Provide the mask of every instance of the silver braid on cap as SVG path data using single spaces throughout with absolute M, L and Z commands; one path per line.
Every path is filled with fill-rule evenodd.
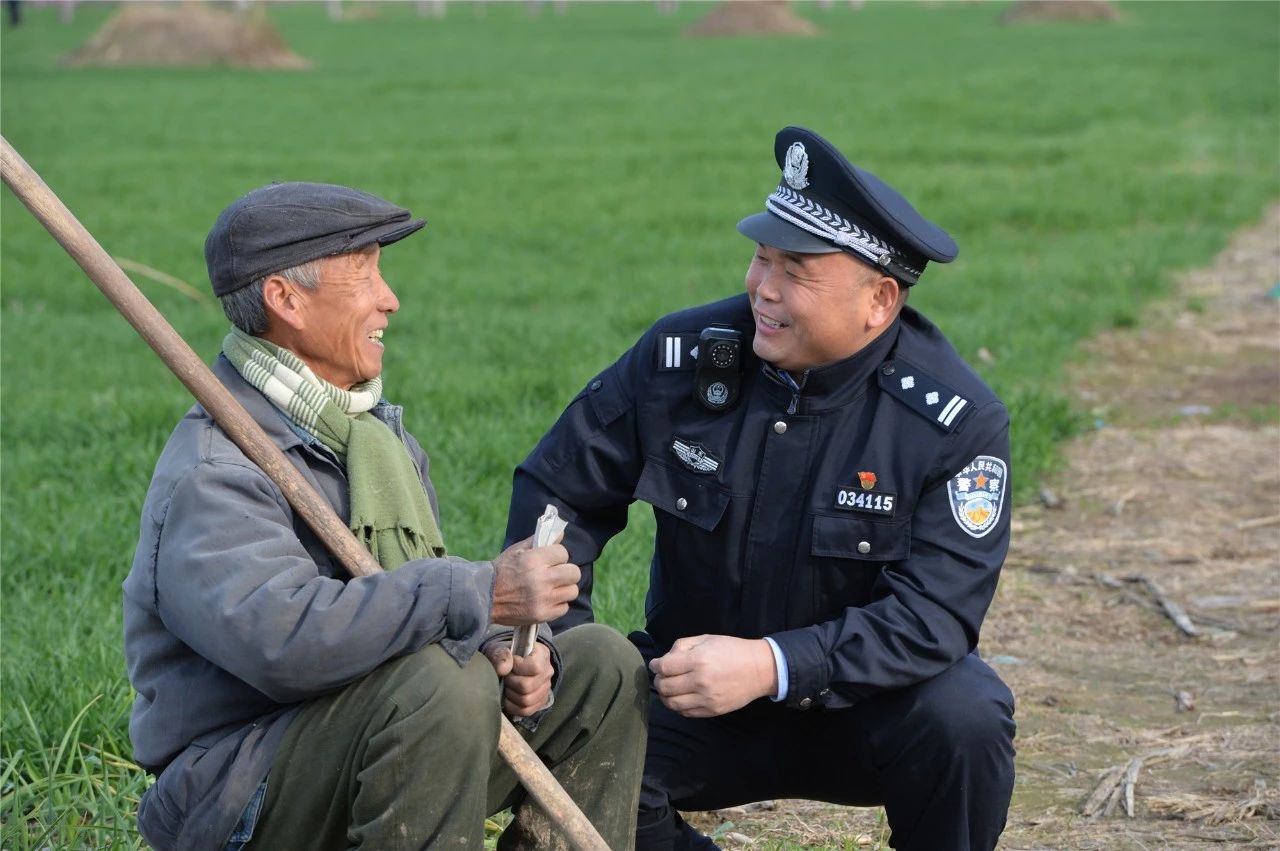
M 767 210 L 795 226 L 844 248 L 852 250 L 873 264 L 886 268 L 891 264 L 917 279 L 922 272 L 904 264 L 900 253 L 881 239 L 822 205 L 784 185 L 780 185 L 766 200 Z

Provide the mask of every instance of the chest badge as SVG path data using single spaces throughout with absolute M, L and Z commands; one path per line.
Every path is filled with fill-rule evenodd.
M 699 444 L 686 442 L 676 438 L 672 444 L 671 449 L 685 466 L 696 472 L 703 473 L 715 473 L 722 462 L 710 454 Z
M 977 457 L 948 482 L 948 494 L 954 518 L 960 527 L 968 534 L 976 538 L 984 537 L 998 522 L 1006 495 L 1007 468 L 1003 460 L 990 456 L 982 455 Z
M 839 510 L 870 514 L 889 517 L 894 515 L 898 494 L 875 490 L 879 480 L 875 472 L 869 471 L 857 472 L 859 486 L 838 487 L 836 494 L 835 507 Z

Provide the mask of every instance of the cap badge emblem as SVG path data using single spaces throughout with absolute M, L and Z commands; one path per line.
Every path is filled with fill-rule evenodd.
M 874 488 L 877 482 L 877 475 L 873 472 L 868 471 L 864 472 L 858 472 L 858 476 L 861 487 L 865 490 L 870 490 Z
M 809 160 L 807 152 L 803 144 L 798 141 L 791 145 L 786 154 L 783 175 L 788 185 L 797 190 L 803 189 L 808 186 L 807 173 L 809 165 Z

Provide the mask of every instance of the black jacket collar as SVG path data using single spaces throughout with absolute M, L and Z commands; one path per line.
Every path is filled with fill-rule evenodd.
M 769 380 L 766 385 L 768 395 L 785 403 L 789 413 L 800 414 L 814 413 L 847 405 L 862 397 L 873 380 L 877 369 L 890 355 L 896 345 L 903 322 L 899 316 L 887 330 L 868 345 L 848 358 L 829 364 L 807 370 L 798 378 L 790 376 L 768 363 L 762 363 L 762 371 Z

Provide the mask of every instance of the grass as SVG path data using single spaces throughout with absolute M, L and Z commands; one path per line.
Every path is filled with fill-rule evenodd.
M 110 252 L 202 286 L 201 244 L 216 213 L 236 195 L 276 178 L 356 184 L 405 204 L 432 221 L 422 234 L 387 251 L 383 268 L 404 302 L 387 335 L 388 394 L 407 406 L 408 423 L 430 451 L 451 550 L 480 558 L 499 548 L 511 471 L 574 393 L 663 313 L 738 291 L 749 252 L 732 223 L 759 208 L 776 180 L 771 135 L 787 122 L 815 127 L 857 161 L 890 180 L 958 238 L 959 262 L 930 270 L 911 300 L 937 321 L 1012 407 L 1017 495 L 1029 495 L 1084 417 L 1059 390 L 1063 364 L 1095 330 L 1131 323 L 1145 302 L 1166 292 L 1174 271 L 1205 262 L 1280 189 L 1276 4 L 1127 5 L 1123 24 L 1000 27 L 995 4 L 872 4 L 860 11 L 800 9 L 824 28 L 818 39 L 692 41 L 678 32 L 706 9 L 693 3 L 661 16 L 649 5 L 573 5 L 566 15 L 529 16 L 524 5 L 451 6 L 444 21 L 417 17 L 413 4 L 379 7 L 376 19 L 332 24 L 319 3 L 269 9 L 293 49 L 317 63 L 310 73 L 61 69 L 56 60 L 92 34 L 112 9 L 82 4 L 72 25 L 57 24 L 55 9 L 29 7 L 23 27 L 0 32 L 0 122 L 3 132 Z M 129 693 L 120 644 L 119 584 L 129 565 L 142 498 L 158 451 L 189 400 L 183 389 L 7 191 L 0 198 L 0 517 L 3 734 L 0 797 L 4 849 L 136 847 L 130 815 L 145 780 L 127 766 Z M 598 613 L 623 630 L 639 625 L 652 521 L 634 507 L 632 529 L 612 545 L 598 572 Z M 197 351 L 212 359 L 226 326 L 216 307 L 139 274 L 136 281 Z

